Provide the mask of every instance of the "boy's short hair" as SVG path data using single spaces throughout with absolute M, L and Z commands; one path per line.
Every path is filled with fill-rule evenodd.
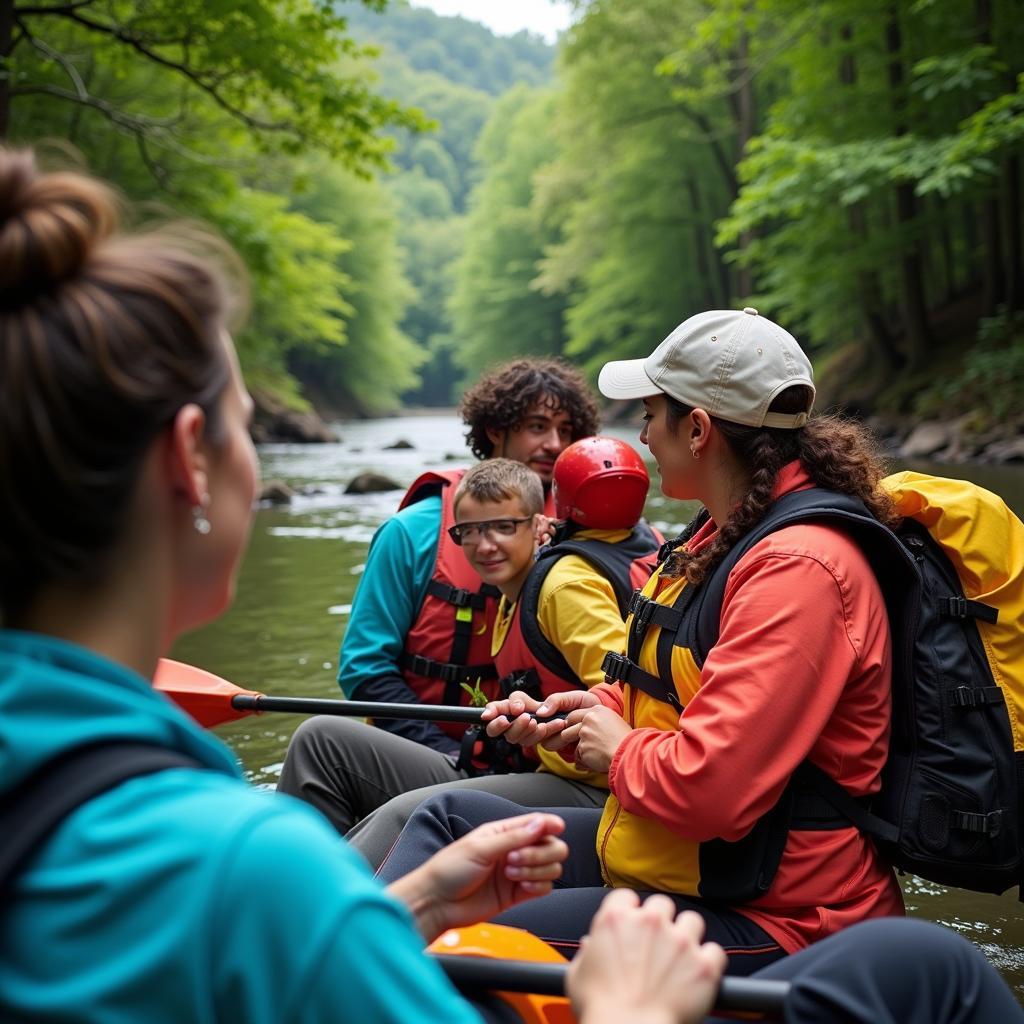
M 596 402 L 582 373 L 561 359 L 541 357 L 528 357 L 501 364 L 479 378 L 465 393 L 459 411 L 467 428 L 466 441 L 472 452 L 480 459 L 489 459 L 494 451 L 494 444 L 488 436 L 488 431 L 513 430 L 523 423 L 531 406 L 542 401 L 553 412 L 566 412 L 570 416 L 573 441 L 595 434 L 599 425 L 599 416 Z
M 458 485 L 453 500 L 453 507 L 457 510 L 459 502 L 467 495 L 480 502 L 499 502 L 517 498 L 521 503 L 525 514 L 532 515 L 543 512 L 545 502 L 542 483 L 539 477 L 521 462 L 504 458 L 484 460 L 468 470 Z

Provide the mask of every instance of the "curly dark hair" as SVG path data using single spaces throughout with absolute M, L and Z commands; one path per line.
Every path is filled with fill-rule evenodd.
M 466 441 L 473 453 L 482 460 L 491 457 L 495 446 L 488 436 L 488 431 L 515 429 L 524 421 L 531 406 L 540 403 L 557 412 L 565 411 L 571 417 L 573 441 L 596 434 L 599 426 L 598 408 L 584 376 L 576 369 L 559 358 L 523 358 L 499 365 L 484 375 L 464 394 L 460 409 L 461 417 L 467 426 Z
M 874 437 L 861 423 L 832 414 L 814 416 L 800 429 L 776 429 L 745 426 L 711 417 L 737 460 L 750 476 L 751 486 L 741 503 L 732 511 L 712 542 L 691 556 L 681 545 L 670 554 L 661 572 L 668 578 L 685 576 L 690 583 L 702 582 L 733 546 L 763 518 L 772 502 L 772 493 L 780 469 L 789 462 L 799 460 L 817 486 L 859 497 L 873 516 L 886 525 L 894 526 L 901 519 L 890 496 L 879 485 L 886 471 Z M 777 412 L 801 412 L 809 406 L 809 396 L 805 387 L 796 385 L 781 393 L 769 408 Z M 669 429 L 674 432 L 692 409 L 667 396 Z

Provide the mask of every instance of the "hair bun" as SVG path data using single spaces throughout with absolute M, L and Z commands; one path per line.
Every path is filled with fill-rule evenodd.
M 35 296 L 77 275 L 83 268 L 96 245 L 115 231 L 118 224 L 118 204 L 114 193 L 101 183 L 77 173 L 43 173 L 38 169 L 32 152 L 0 149 L 0 301 L 7 307 L 27 304 Z

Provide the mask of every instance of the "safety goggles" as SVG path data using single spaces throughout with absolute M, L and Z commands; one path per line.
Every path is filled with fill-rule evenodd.
M 509 538 L 515 535 L 519 525 L 530 522 L 533 516 L 518 518 L 507 518 L 475 522 L 457 523 L 449 528 L 448 533 L 451 539 L 458 545 L 477 544 L 485 533 L 494 540 L 501 538 Z

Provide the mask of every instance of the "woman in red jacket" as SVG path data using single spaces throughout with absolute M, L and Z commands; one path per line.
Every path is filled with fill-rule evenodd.
M 647 358 L 607 364 L 598 383 L 606 397 L 644 401 L 642 438 L 657 462 L 663 492 L 671 498 L 700 501 L 709 515 L 670 555 L 633 604 L 627 651 L 606 661 L 609 681 L 587 692 L 558 694 L 540 706 L 521 693 L 490 706 L 490 732 L 524 744 L 542 741 L 572 763 L 609 774 L 610 797 L 603 811 L 568 812 L 571 858 L 560 890 L 505 919 L 572 949 L 585 929 L 607 885 L 667 893 L 706 918 L 709 937 L 731 953 L 730 971 L 747 973 L 858 921 L 904 912 L 899 887 L 868 839 L 828 809 L 803 780 L 819 769 L 859 798 L 877 791 L 887 752 L 890 721 L 891 653 L 886 603 L 868 558 L 848 532 L 820 522 L 789 524 L 756 542 L 738 558 L 724 581 L 717 637 L 703 650 L 695 616 L 716 568 L 783 495 L 814 486 L 848 495 L 883 523 L 895 519 L 891 504 L 878 485 L 883 472 L 863 429 L 833 417 L 809 417 L 815 393 L 810 364 L 791 334 L 750 310 L 702 312 L 683 323 Z M 424 805 L 416 815 L 434 818 L 425 837 L 409 824 L 383 874 L 407 868 L 455 827 L 509 813 L 514 806 L 468 806 L 468 796 L 449 806 Z M 570 711 L 567 721 L 536 724 L 523 711 Z

